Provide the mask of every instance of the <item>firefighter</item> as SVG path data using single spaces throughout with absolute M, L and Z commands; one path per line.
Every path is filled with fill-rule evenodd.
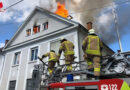
M 93 29 L 92 28 L 92 22 L 88 22 L 87 25 L 87 27 L 89 31 L 89 35 L 86 37 L 85 38 L 83 41 L 82 47 L 84 54 L 84 58 L 87 62 L 88 66 L 88 70 L 91 71 L 93 71 L 94 68 L 94 75 L 96 78 L 97 80 L 99 78 L 100 74 L 100 58 L 101 54 L 102 44 L 99 37 L 95 34 L 95 30 Z
M 58 58 L 60 58 L 62 51 L 64 52 L 65 59 L 65 63 L 68 64 L 70 65 L 67 65 L 67 72 L 71 72 L 72 70 L 72 64 L 71 64 L 74 60 L 74 44 L 70 41 L 66 40 L 68 39 L 62 38 L 60 42 L 61 42 L 61 44 L 59 50 Z
M 57 61 L 59 65 L 57 54 L 56 56 L 56 54 L 54 50 L 51 50 L 51 51 L 41 56 L 43 57 L 39 60 L 41 60 L 46 57 L 48 56 L 49 58 L 48 67 L 49 75 L 52 75 L 53 70 L 56 63 Z

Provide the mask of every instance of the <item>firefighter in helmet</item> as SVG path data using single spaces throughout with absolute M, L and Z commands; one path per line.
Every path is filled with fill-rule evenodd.
M 54 50 L 51 50 L 51 51 L 41 56 L 43 57 L 39 60 L 41 60 L 46 57 L 49 57 L 48 67 L 49 75 L 52 75 L 53 70 L 56 63 L 57 61 L 59 64 L 58 59 L 58 58 Z
M 70 65 L 67 65 L 67 72 L 71 72 L 72 70 L 72 64 L 71 64 L 74 60 L 74 44 L 70 41 L 64 38 L 61 38 L 61 42 L 60 40 L 61 44 L 59 50 L 58 58 L 59 56 L 59 59 L 63 50 L 65 58 L 65 63 Z
M 88 30 L 89 33 L 87 37 L 85 37 L 85 39 L 83 41 L 82 47 L 84 54 L 84 58 L 87 62 L 89 71 L 93 71 L 94 68 L 94 76 L 98 79 L 100 75 L 100 58 L 101 54 L 102 44 L 99 37 L 95 34 L 95 30 L 93 29 L 92 28 L 92 22 L 88 22 L 87 25 L 87 27 L 89 31 Z

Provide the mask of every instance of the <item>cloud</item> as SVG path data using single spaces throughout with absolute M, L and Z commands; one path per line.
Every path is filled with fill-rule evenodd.
M 18 3 L 19 4 L 12 6 L 14 7 L 11 7 L 4 12 L 0 12 L 0 22 L 9 22 L 7 21 L 12 20 L 16 22 L 23 22 L 28 16 L 31 12 L 36 6 L 40 6 L 41 7 L 49 10 L 53 12 L 56 10 L 56 5 L 57 7 L 56 0 L 23 0 L 22 2 Z M 3 6 L 5 6 L 2 8 L 6 8 L 9 7 L 9 6 L 14 4 L 15 3 L 21 1 L 19 0 L 0 0 L 3 2 Z
M 13 12 L 5 12 L 7 11 L 0 13 L 0 20 L 1 22 L 5 22 L 11 20 L 12 15 L 13 17 Z
M 40 6 L 41 7 L 49 10 L 53 12 L 56 10 L 56 0 L 23 0 L 23 1 L 14 6 L 9 8 L 9 9 L 6 10 L 6 12 L 1 12 L 0 17 L 1 17 L 0 22 L 6 22 L 10 20 L 12 20 L 16 22 L 23 22 L 28 16 L 31 12 L 36 6 Z M 6 8 L 11 5 L 21 0 L 0 0 L 3 2 L 4 8 Z
M 113 11 L 112 7 L 104 8 L 103 9 L 100 13 L 101 14 L 97 16 L 96 19 L 95 26 L 97 34 L 101 37 L 104 42 L 108 44 L 111 44 L 118 41 L 117 34 L 117 29 L 120 35 L 121 40 L 123 36 L 124 37 L 125 34 L 130 33 L 130 30 L 128 30 L 130 21 L 129 19 L 130 17 L 130 13 L 128 12 L 130 8 L 130 3 L 128 4 L 129 3 L 125 3 L 123 4 L 116 4 L 114 5 L 115 9 L 116 14 L 115 12 L 114 14 Z M 115 23 L 115 18 L 117 21 L 119 22 Z M 116 19 L 115 17 L 114 19 L 115 13 L 116 15 Z M 117 25 L 118 29 L 116 27 Z
M 99 23 L 102 24 L 107 24 L 107 21 L 108 23 L 110 19 L 110 15 L 106 14 L 102 14 L 98 19 Z
M 11 7 L 4 12 L 0 12 L 0 19 L 1 17 L 0 22 L 9 22 L 7 21 L 12 20 L 16 22 L 23 22 L 28 16 L 35 7 L 35 6 L 39 6 L 39 0 L 25 0 L 16 5 L 12 7 Z M 4 8 L 6 8 L 11 5 L 21 0 L 0 0 L 3 2 Z
M 5 43 L 0 43 L 0 48 L 4 47 Z
M 22 16 L 18 18 L 17 17 L 13 18 L 17 21 L 15 22 L 21 22 L 25 20 L 28 16 L 30 13 L 31 12 L 26 11 L 22 13 L 24 14 Z

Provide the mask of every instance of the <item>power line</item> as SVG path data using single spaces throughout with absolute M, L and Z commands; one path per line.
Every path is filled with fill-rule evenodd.
M 9 8 L 14 6 L 18 4 L 23 1 L 25 0 L 21 0 L 5 8 L 5 10 L 9 9 Z

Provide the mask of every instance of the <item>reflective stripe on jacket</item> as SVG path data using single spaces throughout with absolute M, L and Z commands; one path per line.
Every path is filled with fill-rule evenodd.
M 87 37 L 87 44 L 85 52 L 88 54 L 97 55 L 101 55 L 100 48 L 100 40 L 98 36 L 90 35 L 88 36 Z
M 68 41 L 64 41 L 61 45 L 60 47 L 61 48 L 59 49 L 64 51 L 64 55 L 74 55 L 74 46 L 72 42 Z

